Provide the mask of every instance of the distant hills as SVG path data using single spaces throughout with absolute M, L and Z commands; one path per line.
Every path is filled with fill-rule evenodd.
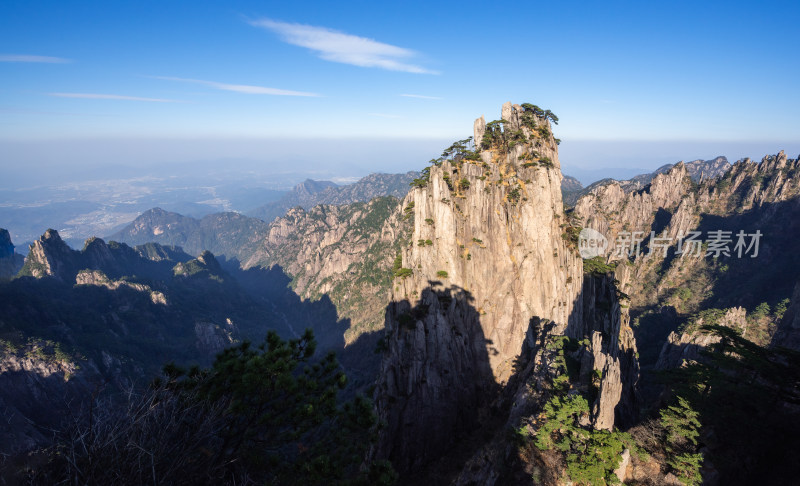
M 308 210 L 320 205 L 342 206 L 362 202 L 367 202 L 378 197 L 392 197 L 400 199 L 409 191 L 411 179 L 419 177 L 419 173 L 411 171 L 403 174 L 371 174 L 353 184 L 341 186 L 329 181 L 316 181 L 309 179 L 297 185 L 294 189 L 279 200 L 263 205 L 248 216 L 232 212 L 214 213 L 199 219 L 156 208 L 144 212 L 131 223 L 106 239 L 133 245 L 139 245 L 149 242 L 178 246 L 189 254 L 196 255 L 205 250 L 242 262 L 248 261 L 256 252 L 269 231 L 269 223 L 287 214 L 290 209 L 299 207 Z
M 210 251 L 217 255 L 225 255 L 227 259 L 236 258 L 241 260 L 254 252 L 266 233 L 269 225 L 265 222 L 259 219 L 232 212 L 214 213 L 198 219 L 157 208 L 153 208 L 143 213 L 127 226 L 107 238 L 112 241 L 117 241 L 131 245 L 140 245 L 150 242 L 178 246 L 191 255 L 196 255 L 205 250 Z
M 375 173 L 367 176 L 352 184 L 339 186 L 329 181 L 316 181 L 309 179 L 295 186 L 293 190 L 278 200 L 265 204 L 246 214 L 267 222 L 271 221 L 286 214 L 289 209 L 299 206 L 307 210 L 319 204 L 342 205 L 357 202 L 366 202 L 376 197 L 387 196 L 402 198 L 408 193 L 410 181 L 419 177 L 419 172 L 410 171 L 403 174 L 391 174 Z

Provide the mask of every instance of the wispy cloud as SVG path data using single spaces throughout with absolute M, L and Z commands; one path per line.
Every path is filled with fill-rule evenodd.
M 229 84 L 210 81 L 173 77 L 153 76 L 153 78 L 158 79 L 199 84 L 211 87 L 216 89 L 241 93 L 250 94 L 285 96 L 318 97 L 321 95 L 314 93 L 288 90 L 266 87 L 249 85 Z
M 113 100 L 138 101 L 148 102 L 169 103 L 181 103 L 182 101 L 177 100 L 153 98 L 132 96 L 112 94 L 86 93 L 46 93 L 50 96 L 65 98 L 94 99 Z
M 423 95 L 413 94 L 400 94 L 400 96 L 404 97 L 421 99 L 432 100 L 441 100 L 442 98 L 440 97 Z
M 34 63 L 43 63 L 60 64 L 73 62 L 69 59 L 49 56 L 27 55 L 6 55 L 0 54 L 0 62 Z
M 287 43 L 312 50 L 321 58 L 329 61 L 365 67 L 374 67 L 388 70 L 427 74 L 439 74 L 439 73 L 409 62 L 419 55 L 412 50 L 353 35 L 327 28 L 294 23 L 287 23 L 264 18 L 248 22 L 252 25 L 267 29 L 276 33 Z
M 378 113 L 368 113 L 368 115 L 377 117 L 386 118 L 396 119 L 402 117 L 399 115 L 392 114 Z

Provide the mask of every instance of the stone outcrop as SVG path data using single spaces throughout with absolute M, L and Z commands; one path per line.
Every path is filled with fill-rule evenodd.
M 637 233 L 640 239 L 645 239 L 651 233 L 655 216 L 662 210 L 672 210 L 688 198 L 692 183 L 684 164 L 680 163 L 667 172 L 657 175 L 648 186 L 639 191 L 626 193 L 617 181 L 596 188 L 590 193 L 579 199 L 574 210 L 574 214 L 586 228 L 591 228 L 603 234 L 612 244 L 608 245 L 606 255 L 616 260 L 621 260 L 621 256 L 613 255 L 614 245 L 622 231 L 628 234 Z M 681 228 L 674 224 L 670 230 L 676 234 Z M 685 206 L 693 210 L 695 205 L 690 202 Z
M 473 139 L 474 143 L 478 143 L 482 140 L 485 133 L 486 127 L 486 123 L 483 115 L 475 120 L 473 128 Z
M 81 366 L 68 357 L 53 354 L 52 344 L 31 339 L 24 345 L 10 348 L 8 343 L 0 341 L 0 408 L 3 418 L 0 422 L 0 452 L 7 455 L 23 452 L 47 443 L 50 435 L 48 429 L 58 427 L 63 415 L 54 412 L 66 404 L 75 403 L 86 394 L 91 394 L 92 388 L 86 379 L 87 375 L 93 375 L 96 371 L 92 363 L 81 363 Z
M 60 237 L 56 230 L 48 229 L 39 240 L 35 241 L 31 246 L 22 271 L 23 275 L 29 275 L 37 278 L 46 277 L 52 277 L 59 280 L 66 281 L 71 280 L 71 273 L 75 271 L 73 264 L 73 251 Z
M 20 255 L 16 254 L 14 250 L 15 248 L 13 244 L 9 233 L 6 229 L 0 228 L 0 280 L 10 278 L 16 275 L 22 267 L 25 259 Z
M 232 345 L 235 341 L 234 337 L 235 329 L 231 320 L 229 318 L 223 327 L 208 321 L 199 321 L 195 323 L 196 347 L 202 352 L 209 355 L 213 355 Z
M 498 381 L 505 381 L 511 373 L 511 362 L 519 354 L 530 320 L 535 317 L 552 320 L 563 333 L 580 290 L 581 260 L 562 237 L 563 208 L 560 191 L 561 176 L 556 144 L 551 133 L 550 121 L 532 117 L 531 127 L 543 129 L 547 136 L 534 135 L 529 126 L 521 127 L 531 135 L 515 145 L 500 139 L 491 147 L 480 151 L 481 159 L 490 159 L 489 163 L 471 160 L 445 161 L 430 168 L 430 180 L 426 186 L 413 189 L 402 203 L 409 216 L 413 215 L 412 245 L 402 251 L 402 267 L 411 269 L 412 275 L 395 281 L 393 300 L 407 299 L 414 304 L 433 281 L 467 290 L 474 298 L 474 305 L 481 317 L 481 326 L 488 344 L 487 351 L 493 371 Z M 521 106 L 506 104 L 502 111 L 510 120 L 504 136 L 510 138 L 520 127 Z
M 554 394 L 552 383 L 566 372 L 561 366 L 565 357 L 575 362 L 577 378 L 572 381 L 568 393 L 580 393 L 588 397 L 592 388 L 596 389 L 596 399 L 591 404 L 591 414 L 584 425 L 607 430 L 627 427 L 635 422 L 641 402 L 636 387 L 639 374 L 635 343 L 628 321 L 627 309 L 622 306 L 613 275 L 585 275 L 579 307 L 584 310 L 566 332 L 576 349 L 570 352 L 553 345 L 553 322 L 536 322 L 526 335 L 525 348 L 519 359 L 520 370 L 502 393 L 509 407 L 507 418 L 502 426 L 498 426 L 494 439 L 480 449 L 469 459 L 453 483 L 465 486 L 477 484 L 515 484 L 530 476 L 529 464 L 521 463 L 517 454 L 517 446 L 509 442 L 507 431 L 525 429 L 534 432 L 540 424 L 539 416 L 545 404 Z M 553 463 L 539 468 L 544 484 L 560 484 L 559 479 L 562 475 L 559 464 Z
M 639 315 L 662 315 L 655 320 L 674 331 L 688 316 L 709 308 L 723 309 L 741 306 L 753 309 L 762 302 L 776 302 L 791 295 L 797 272 L 795 239 L 800 213 L 800 162 L 780 153 L 765 157 L 758 163 L 744 159 L 727 168 L 727 161 L 719 158 L 694 167 L 701 172 L 691 173 L 688 164 L 678 164 L 657 175 L 642 189 L 627 192 L 621 183 L 614 181 L 595 186 L 576 203 L 572 216 L 578 225 L 598 231 L 608 239 L 605 259 L 618 263 L 616 273 L 620 289 L 631 297 L 631 305 Z M 714 255 L 698 245 L 708 240 L 714 231 L 727 231 L 731 241 L 726 254 Z M 740 256 L 735 248 L 740 230 L 748 235 L 761 234 L 760 243 Z M 681 255 L 677 253 L 681 239 L 691 232 L 699 241 L 694 255 Z M 658 342 L 639 343 L 640 348 L 659 349 L 669 331 L 665 331 Z M 658 352 L 648 352 L 649 366 L 654 365 Z M 768 341 L 770 336 L 759 335 L 747 338 Z M 654 336 L 658 334 L 644 329 L 643 334 Z M 770 275 L 767 285 L 763 275 Z M 692 253 L 692 246 L 683 248 Z
M 143 284 L 130 282 L 125 280 L 110 280 L 101 270 L 81 270 L 76 277 L 76 285 L 90 285 L 104 287 L 110 290 L 116 290 L 122 287 L 131 289 L 135 291 L 148 294 L 153 304 L 167 305 L 167 299 L 163 292 L 154 290 L 150 287 Z
M 704 319 L 700 317 L 690 324 L 690 328 L 680 333 L 674 332 L 670 333 L 662 349 L 655 367 L 659 370 L 663 370 L 681 367 L 688 363 L 702 360 L 701 352 L 707 347 L 720 341 L 719 337 L 702 331 L 700 327 L 705 324 Z M 724 315 L 717 320 L 714 324 L 734 329 L 743 330 L 747 328 L 746 309 L 739 307 L 727 309 Z

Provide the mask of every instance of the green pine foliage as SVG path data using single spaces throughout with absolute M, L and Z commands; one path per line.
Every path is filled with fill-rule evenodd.
M 708 459 L 722 475 L 720 479 L 721 483 L 753 484 L 759 482 L 768 483 L 764 476 L 781 467 L 790 469 L 774 473 L 779 475 L 794 474 L 798 469 L 787 466 L 800 451 L 798 418 L 795 408 L 800 402 L 800 354 L 790 350 L 760 346 L 742 336 L 740 330 L 706 323 L 714 319 L 706 319 L 698 330 L 716 336 L 719 340 L 705 351 L 701 359 L 686 366 L 664 373 L 662 377 L 669 385 L 675 395 L 683 398 L 662 413 L 662 420 L 668 432 L 665 446 L 675 474 L 687 484 L 698 484 L 699 479 L 697 474 L 702 458 L 698 457 L 699 448 L 698 423 L 713 432 L 715 443 L 725 446 L 709 447 Z M 748 464 L 772 464 L 755 469 Z
M 615 271 L 617 265 L 613 264 L 608 264 L 602 256 L 598 256 L 593 258 L 583 260 L 583 269 L 584 273 L 598 275 L 604 275 Z
M 256 346 L 246 342 L 220 352 L 211 368 L 183 370 L 173 366 L 165 368 L 166 379 L 175 392 L 185 394 L 187 399 L 224 404 L 225 425 L 220 432 L 222 443 L 212 457 L 217 460 L 246 467 L 249 474 L 282 484 L 345 484 L 356 478 L 367 481 L 360 467 L 377 421 L 369 399 L 359 397 L 340 406 L 337 402 L 338 391 L 345 387 L 348 381 L 332 351 L 318 360 L 311 360 L 317 346 L 312 331 L 308 329 L 300 339 L 285 341 L 271 331 L 264 342 Z
M 544 407 L 544 423 L 536 432 L 534 443 L 540 450 L 555 450 L 562 454 L 566 463 L 566 474 L 573 483 L 580 485 L 599 485 L 620 483 L 614 472 L 619 465 L 623 451 L 627 448 L 631 450 L 637 449 L 632 438 L 626 433 L 617 431 L 595 430 L 588 426 L 581 425 L 581 420 L 588 424 L 589 408 L 588 401 L 583 396 L 577 395 L 555 396 Z
M 109 402 L 96 401 L 87 420 L 77 421 L 62 432 L 63 440 L 45 452 L 50 460 L 34 470 L 36 484 L 270 484 L 293 485 L 392 485 L 397 477 L 388 462 L 365 461 L 366 452 L 377 436 L 377 420 L 371 401 L 361 396 L 342 402 L 337 395 L 348 381 L 333 353 L 315 358 L 316 340 L 309 329 L 301 338 L 285 341 L 272 331 L 259 346 L 246 342 L 221 352 L 210 368 L 165 366 L 162 378 L 155 380 L 148 391 L 130 394 L 128 406 L 119 407 Z
M 665 449 L 667 453 L 667 462 L 681 482 L 688 486 L 700 485 L 702 481 L 700 470 L 703 460 L 703 454 L 696 452 L 701 425 L 698 412 L 693 409 L 688 401 L 682 397 L 678 397 L 676 404 L 668 406 L 660 411 L 661 424 L 665 432 Z

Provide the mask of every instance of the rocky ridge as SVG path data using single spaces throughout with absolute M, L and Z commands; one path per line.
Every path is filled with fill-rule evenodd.
M 377 331 L 383 328 L 384 309 L 388 299 L 393 259 L 401 244 L 408 237 L 409 223 L 401 214 L 399 201 L 392 197 L 379 197 L 368 202 L 339 206 L 320 205 L 308 210 L 295 208 L 273 222 L 259 247 L 242 265 L 246 268 L 278 266 L 292 277 L 292 287 L 301 298 L 314 301 L 324 297 L 332 300 L 341 318 L 351 321 L 344 340 L 350 344 L 363 333 Z
M 352 184 L 339 186 L 331 182 L 307 180 L 297 186 L 288 194 L 281 199 L 267 204 L 250 212 L 249 215 L 270 223 L 276 218 L 284 216 L 289 209 L 299 207 L 308 210 L 317 205 L 345 205 L 360 202 L 366 202 L 377 197 L 390 196 L 402 199 L 408 191 L 408 184 L 420 174 L 411 171 L 404 174 L 388 174 L 376 173 L 366 176 Z
M 692 181 L 684 164 L 678 164 L 665 173 L 657 175 L 648 186 L 638 191 L 626 193 L 619 184 L 614 182 L 594 189 L 578 201 L 571 215 L 584 227 L 591 228 L 603 234 L 609 242 L 605 255 L 611 261 L 620 262 L 616 276 L 622 283 L 624 291 L 632 297 L 634 307 L 652 306 L 661 299 L 685 312 L 697 311 L 703 293 L 727 283 L 718 279 L 718 270 L 741 270 L 746 279 L 759 278 L 771 271 L 744 273 L 744 269 L 759 263 L 763 271 L 765 265 L 779 274 L 786 273 L 785 266 L 795 267 L 797 258 L 792 255 L 789 235 L 794 224 L 791 214 L 797 214 L 800 191 L 800 171 L 798 162 L 781 152 L 756 163 L 747 160 L 739 161 L 719 179 L 710 179 L 698 185 Z M 702 258 L 674 257 L 678 242 L 691 231 L 699 231 L 702 240 L 709 238 L 709 232 L 718 230 L 729 231 L 731 241 L 728 247 L 728 254 L 705 259 L 705 246 Z M 759 260 L 738 258 L 735 247 L 739 230 L 750 236 L 759 230 L 762 234 Z M 780 292 L 788 298 L 796 280 L 788 275 L 781 282 Z M 732 295 L 728 298 L 719 294 L 720 307 L 728 308 L 740 305 Z M 691 296 L 684 290 L 677 301 L 672 296 L 684 281 L 691 290 Z M 747 306 L 759 303 L 752 301 L 758 294 L 752 287 Z M 737 294 L 747 289 L 742 286 Z
M 286 286 L 288 279 L 282 274 L 255 275 L 277 287 L 262 295 L 252 296 L 224 271 L 212 253 L 204 252 L 195 259 L 177 249 L 151 243 L 133 248 L 96 238 L 88 239 L 82 251 L 71 250 L 54 230 L 49 230 L 32 245 L 23 270 L 17 278 L 0 284 L 0 382 L 0 405 L 10 418 L 0 429 L 0 453 L 13 453 L 48 440 L 40 428 L 55 428 L 69 411 L 68 403 L 80 409 L 97 390 L 112 394 L 151 380 L 167 362 L 208 364 L 220 350 L 244 339 L 261 340 L 270 328 L 287 337 L 295 336 L 291 322 L 301 330 L 312 326 L 322 349 L 341 349 L 343 331 L 324 319 L 319 306 L 305 305 Z
M 680 163 L 685 167 L 688 175 L 695 184 L 714 180 L 723 176 L 732 167 L 725 156 L 719 156 L 710 160 L 696 160 L 688 162 L 679 162 L 675 164 L 667 164 L 662 166 L 650 173 L 642 174 L 627 180 L 604 179 L 595 182 L 586 187 L 565 191 L 564 196 L 565 203 L 569 206 L 574 206 L 582 196 L 592 193 L 597 189 L 612 184 L 616 184 L 626 193 L 642 190 L 660 174 L 667 173 Z

